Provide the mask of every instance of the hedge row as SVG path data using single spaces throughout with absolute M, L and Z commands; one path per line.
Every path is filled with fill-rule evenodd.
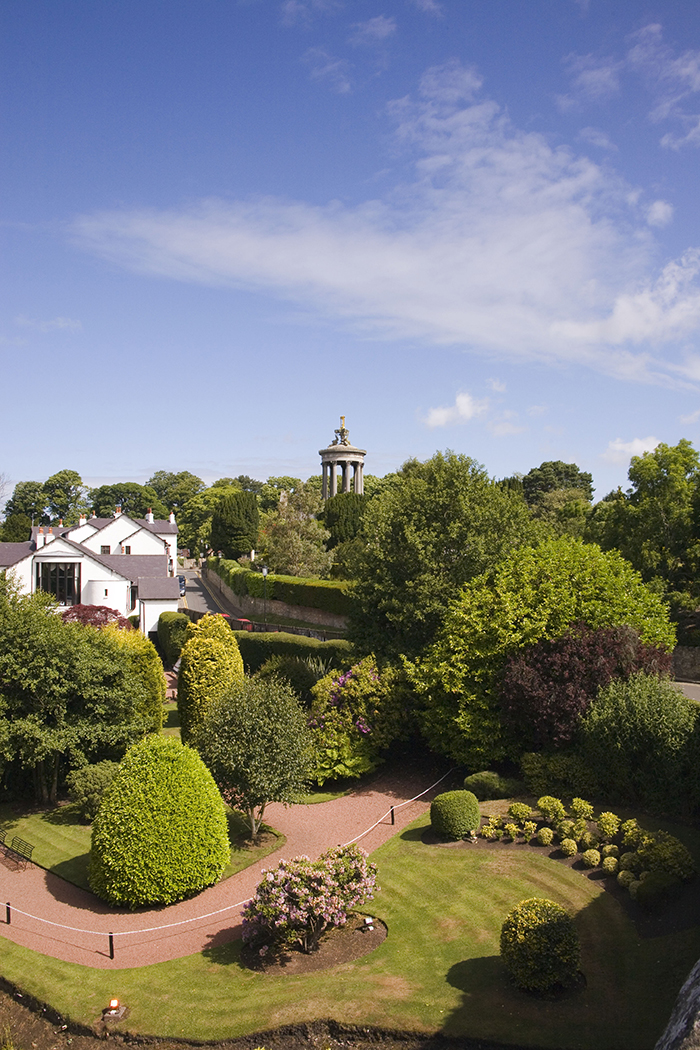
M 167 665 L 172 667 L 178 659 L 185 640 L 185 636 L 189 622 L 189 618 L 184 613 L 170 612 L 160 614 L 157 630 L 159 643 Z
M 336 639 L 323 642 L 317 639 L 280 632 L 260 632 L 234 631 L 247 674 L 255 674 L 270 657 L 279 655 L 283 656 L 316 657 L 332 661 L 333 666 L 339 669 L 349 667 L 353 659 L 353 649 L 351 643 L 344 639 Z
M 268 574 L 266 585 L 261 573 L 247 570 L 234 561 L 224 559 L 210 558 L 207 562 L 208 569 L 216 573 L 236 595 L 273 599 L 292 605 L 302 606 L 344 616 L 349 615 L 351 606 L 351 600 L 348 590 L 349 585 L 347 581 L 336 581 L 301 578 L 283 575 Z

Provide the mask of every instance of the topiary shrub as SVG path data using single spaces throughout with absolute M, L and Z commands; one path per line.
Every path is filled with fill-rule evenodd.
M 181 650 L 185 642 L 185 636 L 190 619 L 184 614 L 175 612 L 164 612 L 159 616 L 157 631 L 159 644 L 167 665 L 171 667 L 176 663 L 180 656 Z
M 435 833 L 451 840 L 460 839 L 470 832 L 478 829 L 480 825 L 480 816 L 478 800 L 472 792 L 463 790 L 457 790 L 439 794 L 432 802 L 430 811 L 431 825 Z
M 557 824 L 564 820 L 567 814 L 564 806 L 560 799 L 545 795 L 538 799 L 537 806 L 547 824 Z
M 576 819 L 588 820 L 592 820 L 593 816 L 593 806 L 585 800 L 577 797 L 573 797 L 570 809 Z
M 564 839 L 573 837 L 574 821 L 567 819 L 556 825 L 556 833 L 560 841 Z
M 637 856 L 640 862 L 640 866 L 653 871 L 663 871 L 678 879 L 685 880 L 691 878 L 695 874 L 696 870 L 692 856 L 683 843 L 668 833 L 660 830 L 653 834 L 643 834 L 637 846 Z
M 473 792 L 479 801 L 491 800 L 511 797 L 523 793 L 525 786 L 521 781 L 503 776 L 494 771 L 486 770 L 466 776 L 464 783 L 464 788 Z
M 601 865 L 603 871 L 608 875 L 615 875 L 618 873 L 619 865 L 618 859 L 614 856 L 608 856 L 603 857 Z
M 585 867 L 591 869 L 599 866 L 601 862 L 601 853 L 596 849 L 592 848 L 582 852 L 582 860 Z
M 611 857 L 615 858 L 619 858 L 619 847 L 614 844 L 607 844 L 602 847 L 601 853 L 604 858 Z
M 537 834 L 537 842 L 542 846 L 550 846 L 554 838 L 554 833 L 552 829 L 548 827 L 541 827 Z
M 636 892 L 636 900 L 642 906 L 649 909 L 653 909 L 661 905 L 677 892 L 681 884 L 680 880 L 667 872 L 659 870 L 648 873 L 646 878 L 640 880 Z
M 188 624 L 186 640 L 182 650 L 178 682 L 178 709 L 180 720 L 182 741 L 186 743 L 197 731 L 202 723 L 207 706 L 224 695 L 236 684 L 242 682 L 244 676 L 243 663 L 236 639 L 222 616 L 205 615 L 197 624 Z
M 579 939 L 572 919 L 562 907 L 549 900 L 533 898 L 521 902 L 507 917 L 502 928 L 500 942 L 501 957 L 511 977 L 520 988 L 529 991 L 547 992 L 559 987 L 569 987 L 575 982 L 578 974 L 580 954 Z
M 623 845 L 636 847 L 645 832 L 640 828 L 636 819 L 632 818 L 622 823 L 620 829 Z
M 528 804 L 516 802 L 510 805 L 508 809 L 508 813 L 515 821 L 522 822 L 529 820 L 531 813 L 531 808 Z
M 525 821 L 523 825 L 523 834 L 526 840 L 530 840 L 537 832 L 537 826 L 536 822 L 532 821 Z
M 599 841 L 596 835 L 589 831 L 585 831 L 580 837 L 578 841 L 583 850 L 595 849 L 599 846 Z
M 93 892 L 113 905 L 134 908 L 144 905 L 168 904 L 190 896 L 219 880 L 230 857 L 227 823 L 223 801 L 209 772 L 195 752 L 172 738 L 149 736 L 128 751 L 103 798 L 93 826 L 88 878 Z
M 627 889 L 631 883 L 635 881 L 635 875 L 630 869 L 626 869 L 618 871 L 617 882 L 621 887 Z
M 637 898 L 637 891 L 641 885 L 641 881 L 637 879 L 633 879 L 632 881 L 628 883 L 627 888 L 631 898 L 635 901 Z
M 507 836 L 511 838 L 514 842 L 520 833 L 520 829 L 518 825 L 514 823 L 505 823 L 504 827 L 504 831 Z
M 560 849 L 563 854 L 568 857 L 574 857 L 578 852 L 578 846 L 575 840 L 570 838 L 564 838 L 560 844 Z
M 636 852 L 626 852 L 621 855 L 619 859 L 619 864 L 620 870 L 629 870 L 635 873 L 641 871 L 643 866 L 640 858 Z
M 89 824 L 94 820 L 104 793 L 108 789 L 119 766 L 115 761 L 103 761 L 92 765 L 88 765 L 70 772 L 66 778 L 69 797 L 77 805 L 81 821 Z
M 573 822 L 571 837 L 580 842 L 587 833 L 588 827 L 586 820 L 579 818 Z
M 604 812 L 599 815 L 596 824 L 598 833 L 600 838 L 608 840 L 613 838 L 618 832 L 620 828 L 620 818 L 615 814 L 611 812 Z

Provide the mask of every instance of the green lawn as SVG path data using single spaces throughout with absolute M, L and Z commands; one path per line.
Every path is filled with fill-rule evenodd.
M 330 1017 L 346 1023 L 366 1024 L 567 1050 L 645 1050 L 652 1047 L 666 1023 L 677 992 L 700 953 L 700 927 L 665 937 L 641 939 L 616 901 L 585 877 L 533 848 L 513 846 L 489 850 L 423 845 L 421 838 L 426 816 L 374 853 L 382 890 L 369 908 L 388 923 L 389 936 L 382 946 L 370 955 L 329 971 L 293 977 L 252 973 L 240 967 L 237 941 L 191 957 L 138 969 L 110 972 L 89 969 L 44 957 L 8 942 L 2 943 L 2 975 L 76 1020 L 92 1023 L 110 996 L 117 996 L 130 1006 L 129 1031 L 210 1041 L 260 1031 L 280 1025 Z M 505 915 L 518 901 L 531 896 L 551 897 L 575 915 L 581 939 L 587 986 L 581 993 L 557 1002 L 533 999 L 511 988 L 497 955 L 500 928 Z
M 38 865 L 85 889 L 89 889 L 87 874 L 91 837 L 91 827 L 80 823 L 74 805 L 69 805 L 50 810 L 17 814 L 9 804 L 1 804 L 0 809 L 0 827 L 32 844 L 34 848 L 32 859 Z M 225 879 L 282 847 L 286 841 L 285 837 L 265 826 L 265 830 L 277 836 L 258 846 L 251 846 L 248 841 L 248 830 L 241 814 L 227 809 L 232 858 L 221 876 Z

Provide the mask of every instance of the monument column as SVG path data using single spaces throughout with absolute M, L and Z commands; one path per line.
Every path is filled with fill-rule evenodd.
M 341 490 L 344 494 L 352 489 L 359 494 L 364 492 L 363 474 L 364 458 L 367 451 L 351 445 L 349 438 L 349 432 L 345 426 L 345 417 L 341 415 L 341 426 L 335 432 L 335 438 L 327 447 L 319 451 L 322 463 L 322 493 L 324 501 L 338 494 L 338 468 L 342 470 Z

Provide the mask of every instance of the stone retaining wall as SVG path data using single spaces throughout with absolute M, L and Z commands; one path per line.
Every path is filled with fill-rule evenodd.
M 700 647 L 677 646 L 673 653 L 672 672 L 676 680 L 687 682 L 696 682 L 700 683 Z
M 245 616 L 266 617 L 272 622 L 277 617 L 298 620 L 343 631 L 347 629 L 347 617 L 329 612 L 305 606 L 292 605 L 276 600 L 265 601 L 261 598 L 237 595 L 231 589 L 216 573 L 208 571 L 207 565 L 202 565 L 202 572 L 209 588 L 222 594 L 230 604 L 241 609 Z

